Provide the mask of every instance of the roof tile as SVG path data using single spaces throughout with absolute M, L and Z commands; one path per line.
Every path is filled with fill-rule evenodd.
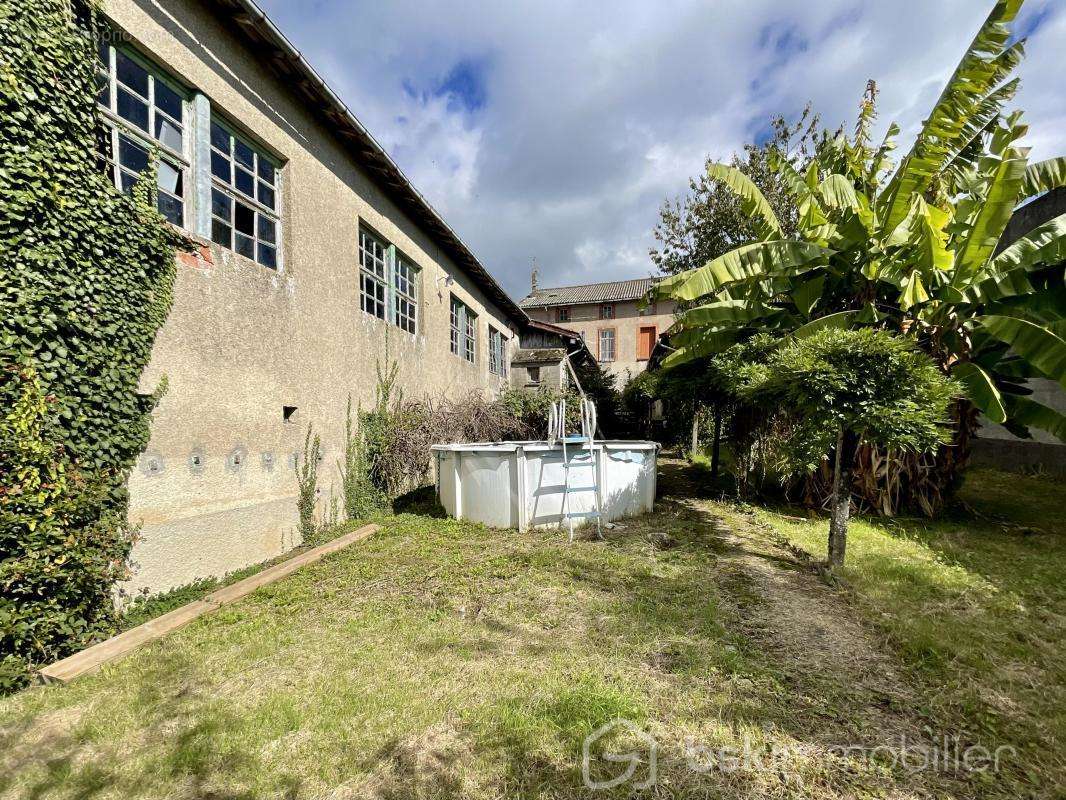
M 541 289 L 531 293 L 518 302 L 523 309 L 548 306 L 589 304 L 605 302 L 616 302 L 637 300 L 644 296 L 659 279 L 655 278 L 644 278 L 631 280 Z

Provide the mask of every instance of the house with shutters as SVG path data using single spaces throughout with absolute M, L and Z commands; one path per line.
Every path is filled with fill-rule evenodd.
M 529 294 L 519 301 L 519 305 L 533 320 L 551 324 L 576 332 L 584 341 L 600 363 L 619 377 L 620 385 L 645 370 L 660 335 L 670 327 L 674 320 L 675 304 L 671 301 L 660 301 L 646 306 L 641 302 L 656 281 L 652 278 L 547 288 L 540 288 L 534 270 Z

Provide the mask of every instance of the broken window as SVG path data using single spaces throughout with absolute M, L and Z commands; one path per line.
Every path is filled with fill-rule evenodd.
M 97 52 L 97 99 L 100 112 L 97 124 L 96 144 L 98 166 L 121 191 L 129 193 L 149 164 L 151 150 L 156 146 L 160 154 L 156 169 L 157 190 L 156 199 L 159 212 L 173 224 L 184 227 L 186 199 L 185 195 L 189 163 L 185 130 L 185 94 L 161 72 L 133 52 L 101 40 Z
M 212 241 L 272 269 L 277 269 L 281 233 L 277 201 L 279 171 L 275 161 L 238 135 L 228 126 L 213 116 L 210 126 L 212 187 Z

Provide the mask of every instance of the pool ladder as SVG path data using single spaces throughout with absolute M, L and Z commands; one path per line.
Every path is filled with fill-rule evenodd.
M 562 445 L 563 455 L 564 481 L 562 505 L 562 515 L 568 525 L 570 543 L 574 541 L 575 532 L 573 515 L 570 511 L 569 495 L 571 491 L 570 482 L 571 468 L 592 468 L 592 487 L 581 487 L 581 491 L 590 489 L 594 492 L 596 512 L 583 515 L 587 519 L 596 519 L 597 537 L 602 537 L 601 483 L 602 479 L 599 460 L 595 451 L 595 433 L 597 429 L 597 412 L 593 402 L 583 397 L 580 404 L 581 426 L 581 435 L 568 436 L 566 428 L 566 402 L 563 398 L 552 404 L 549 414 L 548 442 L 552 445 L 559 441 Z M 568 443 L 579 448 L 587 444 L 588 463 L 571 464 L 567 448 Z

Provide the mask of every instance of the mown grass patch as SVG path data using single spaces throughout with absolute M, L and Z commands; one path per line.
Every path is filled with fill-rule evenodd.
M 849 530 L 847 562 L 842 572 L 850 597 L 866 619 L 890 641 L 926 687 L 926 714 L 971 739 L 1014 747 L 1019 755 L 1008 764 L 1017 791 L 1047 792 L 1066 782 L 1066 580 L 1066 493 L 1058 480 L 975 468 L 969 472 L 956 506 L 939 520 L 858 518 Z M 825 558 L 827 520 L 794 517 L 794 511 L 757 510 L 756 518 L 817 559 Z
M 737 707 L 752 713 L 751 699 L 735 705 L 733 675 L 760 669 L 725 647 L 732 639 L 721 623 L 713 574 L 715 543 L 711 528 L 690 520 L 676 527 L 672 549 L 660 550 L 647 537 L 677 520 L 654 515 L 613 534 L 609 542 L 568 544 L 564 533 L 491 531 L 476 525 L 411 515 L 388 518 L 379 534 L 205 618 L 113 665 L 64 687 L 38 687 L 1 701 L 0 795 L 48 797 L 216 796 L 390 796 L 493 797 L 503 795 L 573 796 L 582 792 L 579 758 L 583 737 L 618 716 L 659 729 L 680 742 L 681 730 L 697 730 L 708 713 L 729 736 Z M 785 718 L 786 706 L 765 710 L 767 718 Z

